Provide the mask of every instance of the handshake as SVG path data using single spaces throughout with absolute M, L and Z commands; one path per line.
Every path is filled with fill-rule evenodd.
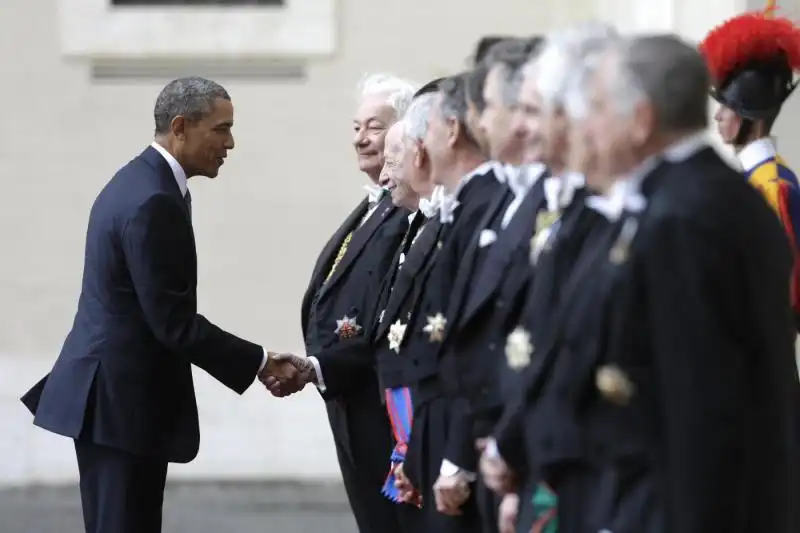
M 258 378 L 275 397 L 284 397 L 295 393 L 303 389 L 307 383 L 317 383 L 316 369 L 309 359 L 289 353 L 268 352 L 267 363 L 259 373 Z

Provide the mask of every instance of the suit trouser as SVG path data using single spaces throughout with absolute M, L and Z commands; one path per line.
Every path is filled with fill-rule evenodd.
M 163 497 L 168 464 L 165 460 L 140 457 L 118 449 L 97 444 L 85 439 L 75 439 L 75 447 L 80 477 L 80 491 L 86 533 L 161 533 Z

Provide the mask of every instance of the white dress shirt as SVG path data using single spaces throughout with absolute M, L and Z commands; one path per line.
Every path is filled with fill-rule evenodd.
M 545 172 L 546 166 L 539 164 L 521 166 L 519 167 L 507 167 L 508 173 L 506 183 L 513 193 L 514 198 L 507 208 L 503 215 L 501 222 L 501 229 L 506 229 L 512 219 L 525 199 L 529 191 Z
M 188 189 L 188 181 L 186 173 L 178 161 L 166 149 L 156 142 L 152 142 L 151 147 L 157 151 L 167 162 L 171 169 L 177 184 L 185 199 Z M 262 348 L 263 354 L 263 359 L 258 371 L 260 373 L 266 365 L 268 361 L 268 352 Z

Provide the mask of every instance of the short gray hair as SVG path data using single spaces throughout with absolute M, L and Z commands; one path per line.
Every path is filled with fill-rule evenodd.
M 368 97 L 376 95 L 386 95 L 387 99 L 387 104 L 395 110 L 397 120 L 401 119 L 406 112 L 418 88 L 418 85 L 402 78 L 388 74 L 371 74 L 365 76 L 358 85 L 358 98 L 359 102 Z
M 708 96 L 711 82 L 706 63 L 698 50 L 674 34 L 656 34 L 629 38 L 619 47 L 617 56 L 619 68 L 612 91 L 618 99 L 618 109 L 622 112 L 632 112 L 636 104 L 647 99 L 655 110 L 658 128 L 663 131 L 686 131 L 702 129 L 708 127 Z
M 532 76 L 537 89 L 543 100 L 545 107 L 551 110 L 564 106 L 566 93 L 570 84 L 574 83 L 571 79 L 588 57 L 606 49 L 613 43 L 618 41 L 622 38 L 612 26 L 597 22 L 589 22 L 573 26 L 553 33 L 546 38 L 544 46 L 538 56 L 525 67 L 525 73 Z
M 172 121 L 178 116 L 182 116 L 191 121 L 201 120 L 212 111 L 216 99 L 232 100 L 229 94 L 221 85 L 213 81 L 199 77 L 187 77 L 174 80 L 165 86 L 157 98 L 154 109 L 155 135 L 162 135 L 169 132 Z
M 599 69 L 603 55 L 602 51 L 586 55 L 568 78 L 562 97 L 562 102 L 563 110 L 569 118 L 577 120 L 582 120 L 588 117 L 589 109 L 587 94 L 590 82 Z
M 403 119 L 405 125 L 404 132 L 404 136 L 407 141 L 417 142 L 421 142 L 427 132 L 432 111 L 440 94 L 437 92 L 423 94 L 412 101 Z

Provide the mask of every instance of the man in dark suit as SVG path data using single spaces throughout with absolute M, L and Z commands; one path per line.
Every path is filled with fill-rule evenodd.
M 364 314 L 366 318 L 361 335 L 340 340 L 315 356 L 330 372 L 326 384 L 373 372 L 377 374 L 379 391 L 391 424 L 396 446 L 383 457 L 384 481 L 379 489 L 387 499 L 393 502 L 404 531 L 415 532 L 420 513 L 416 505 L 406 505 L 399 497 L 396 481 L 402 479 L 401 464 L 410 420 L 400 421 L 396 418 L 396 409 L 405 407 L 393 402 L 395 389 L 402 383 L 397 351 L 402 338 L 402 324 L 421 270 L 435 248 L 436 226 L 436 201 L 430 199 L 434 186 L 430 180 L 427 165 L 420 169 L 416 163 L 415 150 L 408 138 L 408 132 L 418 129 L 418 123 L 426 118 L 431 107 L 430 102 L 439 80 L 433 80 L 418 90 L 403 119 L 393 124 L 389 129 L 384 140 L 384 162 L 380 182 L 392 185 L 391 195 L 394 205 L 408 209 L 408 228 L 397 248 L 382 281 L 375 307 Z M 291 354 L 281 354 L 275 357 L 288 360 L 301 369 L 301 378 L 312 381 L 316 379 L 314 367 L 309 361 Z M 334 382 L 334 390 L 343 388 Z M 424 231 L 429 238 L 419 238 Z
M 370 335 L 383 280 L 409 225 L 407 210 L 394 205 L 385 183 L 380 183 L 386 133 L 393 124 L 402 117 L 416 90 L 412 84 L 393 76 L 375 75 L 365 80 L 354 122 L 354 142 L 360 170 L 369 177 L 368 194 L 351 213 L 330 239 L 319 256 L 303 299 L 301 320 L 308 358 L 283 353 L 280 357 L 298 367 L 302 383 L 314 382 L 325 401 L 345 487 L 360 533 L 389 533 L 402 531 L 397 506 L 381 494 L 389 457 L 393 446 L 389 421 L 382 402 L 374 366 L 374 351 L 350 349 L 350 343 Z M 280 385 L 280 380 L 273 380 L 269 386 Z
M 228 93 L 216 83 L 198 77 L 173 80 L 161 92 L 155 106 L 155 142 L 120 170 L 103 189 L 93 204 L 88 225 L 82 288 L 74 323 L 51 372 L 22 398 L 39 427 L 75 439 L 86 533 L 159 533 L 167 462 L 189 462 L 198 454 L 199 424 L 190 365 L 195 364 L 241 395 L 259 375 L 264 380 L 269 372 L 289 380 L 297 372 L 283 364 L 283 373 L 261 347 L 224 331 L 197 313 L 197 266 L 187 178 L 198 175 L 214 178 L 234 144 L 232 135 L 233 109 Z
M 562 289 L 549 336 L 531 356 L 524 405 L 526 456 L 559 494 L 559 530 L 568 533 L 605 530 L 623 533 L 733 531 L 797 531 L 792 515 L 797 499 L 796 444 L 791 437 L 796 409 L 793 393 L 798 383 L 794 363 L 794 333 L 786 285 L 793 265 L 789 246 L 773 213 L 757 193 L 710 148 L 702 135 L 707 127 L 708 72 L 696 49 L 671 35 L 634 38 L 602 54 L 587 90 L 592 107 L 587 120 L 588 140 L 597 147 L 599 171 L 591 183 L 605 194 L 589 203 L 608 220 L 607 229 L 588 240 Z M 504 455 L 514 447 L 504 447 L 505 431 L 499 427 L 495 436 Z
M 424 230 L 415 249 L 430 249 L 430 256 L 415 276 L 412 303 L 405 317 L 401 317 L 404 333 L 396 349 L 403 364 L 402 385 L 411 387 L 414 418 L 408 452 L 404 465 L 404 473 L 422 496 L 424 521 L 419 527 L 420 531 L 466 531 L 478 528 L 473 511 L 458 517 L 450 517 L 438 512 L 432 486 L 440 470 L 446 428 L 440 424 L 449 418 L 449 405 L 435 382 L 438 346 L 446 333 L 448 305 L 455 275 L 463 252 L 492 197 L 505 186 L 495 174 L 496 165 L 486 162 L 474 139 L 465 126 L 466 101 L 463 75 L 443 80 L 437 93 L 432 95 L 427 117 L 412 129 L 410 136 L 419 159 L 427 163 L 433 181 L 443 186 L 445 193 L 440 209 L 438 224 Z M 470 473 L 455 471 L 449 473 L 459 483 Z

